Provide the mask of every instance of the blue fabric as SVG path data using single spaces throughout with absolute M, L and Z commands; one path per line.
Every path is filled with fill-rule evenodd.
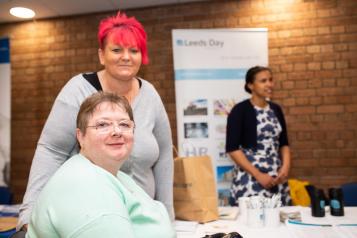
M 8 238 L 16 232 L 16 228 L 12 228 L 14 229 L 3 231 L 0 232 L 0 238 Z
M 347 206 L 357 206 L 357 183 L 349 183 L 341 186 L 343 193 L 344 201 L 344 205 Z
M 9 63 L 10 61 L 10 50 L 9 39 L 7 38 L 2 38 L 4 39 L 0 39 L 0 63 Z
M 11 204 L 11 193 L 8 187 L 0 187 L 0 204 Z

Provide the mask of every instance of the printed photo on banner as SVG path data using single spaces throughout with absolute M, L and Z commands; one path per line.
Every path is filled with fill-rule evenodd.
M 189 139 L 198 138 L 208 138 L 208 123 L 206 122 L 192 122 L 188 123 L 184 123 L 184 134 L 186 139 L 191 138 Z
M 217 99 L 213 101 L 214 115 L 224 116 L 228 116 L 229 113 L 235 104 L 236 104 L 237 100 L 233 99 Z
M 208 104 L 207 99 L 197 99 L 188 102 L 184 109 L 184 116 L 188 116 L 203 115 L 207 115 L 208 113 Z
M 228 188 L 222 188 L 218 189 L 219 206 L 229 206 L 230 189 Z

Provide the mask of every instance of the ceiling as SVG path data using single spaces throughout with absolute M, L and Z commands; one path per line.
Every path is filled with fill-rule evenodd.
M 36 15 L 34 19 L 38 19 L 64 16 L 81 14 L 110 11 L 122 9 L 136 8 L 154 6 L 192 2 L 201 1 L 203 0 L 0 0 L 0 23 L 21 21 L 25 20 L 10 15 L 9 10 L 12 7 L 20 6 L 30 8 L 35 11 Z

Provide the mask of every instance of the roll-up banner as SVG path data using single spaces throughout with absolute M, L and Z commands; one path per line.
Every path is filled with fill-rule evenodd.
M 9 38 L 0 38 L 0 186 L 7 186 L 9 178 L 10 158 L 10 136 L 11 102 L 11 89 L 10 66 L 10 57 Z
M 235 104 L 249 97 L 244 88 L 246 71 L 251 67 L 257 65 L 268 66 L 268 44 L 266 28 L 235 28 L 233 29 L 178 29 L 172 31 L 175 78 L 177 125 L 179 156 L 202 155 L 209 155 L 212 159 L 215 170 L 220 205 L 228 205 L 229 191 L 233 174 L 233 163 L 225 152 L 226 121 L 228 114 Z

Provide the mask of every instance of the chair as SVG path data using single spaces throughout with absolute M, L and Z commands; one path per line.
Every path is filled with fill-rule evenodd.
M 9 188 L 7 187 L 0 187 L 0 204 L 11 204 L 12 196 L 12 195 Z
M 341 186 L 343 192 L 344 202 L 344 206 L 357 206 L 357 183 L 349 183 Z

